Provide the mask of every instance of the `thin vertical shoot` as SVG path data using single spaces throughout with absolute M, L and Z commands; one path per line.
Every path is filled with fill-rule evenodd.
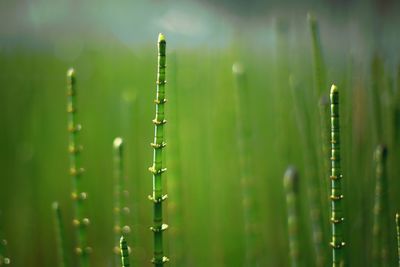
M 115 138 L 113 143 L 114 157 L 114 222 L 115 244 L 114 250 L 116 261 L 115 267 L 119 265 L 120 251 L 119 244 L 120 246 L 120 240 L 121 234 L 126 240 L 131 230 L 128 221 L 130 210 L 127 206 L 128 191 L 126 189 L 124 175 L 124 168 L 123 151 L 124 143 L 122 138 L 119 137 Z
M 291 267 L 297 267 L 301 266 L 300 260 L 299 237 L 299 196 L 298 198 L 299 190 L 299 179 L 297 170 L 293 166 L 289 166 L 285 172 L 283 182 L 286 195 L 287 216 L 288 222 L 289 249 Z
M 59 267 L 67 267 L 66 250 L 66 246 L 65 231 L 64 225 L 62 219 L 62 214 L 58 202 L 54 202 L 52 205 L 53 212 L 54 218 L 56 241 L 58 257 L 57 258 Z
M 124 267 L 129 267 L 130 265 L 130 261 L 129 256 L 130 252 L 129 247 L 126 240 L 124 236 L 122 235 L 120 239 L 120 246 L 119 244 L 120 249 L 121 261 L 121 266 Z
M 80 154 L 82 150 L 82 147 L 79 143 L 79 133 L 81 129 L 81 125 L 77 123 L 77 115 L 76 100 L 77 94 L 75 72 L 72 68 L 67 71 L 67 105 L 68 121 L 69 143 L 68 147 L 70 164 L 70 175 L 72 179 L 73 191 L 71 195 L 74 203 L 74 215 L 73 224 L 75 228 L 76 242 L 75 252 L 78 256 L 79 267 L 88 267 L 89 263 L 88 256 L 92 249 L 88 246 L 87 239 L 87 228 L 90 223 L 89 219 L 85 215 L 85 207 L 84 203 L 87 198 L 87 193 L 82 190 L 81 185 L 82 177 L 84 170 L 81 165 L 81 159 Z
M 340 152 L 340 135 L 339 112 L 339 93 L 338 88 L 334 85 L 332 85 L 330 93 L 331 111 L 331 173 L 330 177 L 331 181 L 331 216 L 332 238 L 330 244 L 332 248 L 332 267 L 340 267 L 344 266 L 344 257 L 343 248 L 345 244 L 343 234 L 343 207 L 342 202 L 343 198 L 342 189 L 342 178 Z
M 164 126 L 166 122 L 165 117 L 164 108 L 166 101 L 165 95 L 166 73 L 166 41 L 164 35 L 160 33 L 158 39 L 158 60 L 157 83 L 157 91 L 155 103 L 156 105 L 156 113 L 154 121 L 153 119 L 154 127 L 154 142 L 150 144 L 153 148 L 153 165 L 148 169 L 153 175 L 153 190 L 152 195 L 148 197 L 153 203 L 153 225 L 150 229 L 153 231 L 154 245 L 154 253 L 152 261 L 156 267 L 163 267 L 165 263 L 170 260 L 164 255 L 163 238 L 163 233 L 168 227 L 168 225 L 163 223 L 163 207 L 162 203 L 167 199 L 167 195 L 163 195 L 162 175 L 166 170 L 163 164 L 163 150 L 166 145 L 164 138 Z

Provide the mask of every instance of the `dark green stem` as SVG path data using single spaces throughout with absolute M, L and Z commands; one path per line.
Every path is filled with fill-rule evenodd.
M 373 231 L 373 257 L 375 265 L 373 266 L 387 266 L 387 253 L 388 255 L 387 242 L 390 242 L 386 237 L 385 230 L 387 226 L 387 221 L 385 215 L 387 212 L 388 203 L 387 194 L 387 148 L 383 145 L 379 145 L 376 150 L 374 156 L 376 163 L 376 171 L 375 200 L 373 214 L 374 212 Z
M 8 257 L 7 248 L 8 243 L 4 236 L 1 225 L 0 223 L 0 266 L 9 265 L 10 263 L 10 258 Z M 0 215 L 2 215 L 2 213 L 0 210 Z
M 114 221 L 115 243 L 114 251 L 116 260 L 115 266 L 119 266 L 120 251 L 119 247 L 120 243 L 120 238 L 122 234 L 126 239 L 131 230 L 128 224 L 128 218 L 130 211 L 127 206 L 127 202 L 128 192 L 126 189 L 124 181 L 124 175 L 123 152 L 123 141 L 121 137 L 115 138 L 113 143 L 114 157 L 114 204 L 115 202 L 114 211 Z
M 73 68 L 67 71 L 67 104 L 68 120 L 69 144 L 70 174 L 72 178 L 73 186 L 72 198 L 74 202 L 74 207 L 75 217 L 73 220 L 73 224 L 77 230 L 75 231 L 76 237 L 76 246 L 75 251 L 79 257 L 79 267 L 89 267 L 88 255 L 91 251 L 91 249 L 87 243 L 87 227 L 90 223 L 89 219 L 85 216 L 85 208 L 84 203 L 87 198 L 87 193 L 83 191 L 81 187 L 82 177 L 84 170 L 81 165 L 81 159 L 80 154 L 82 150 L 82 147 L 79 143 L 79 133 L 81 129 L 81 125 L 77 123 L 76 97 L 77 97 L 75 72 Z
M 126 240 L 124 236 L 121 236 L 119 244 L 120 244 L 120 246 L 121 264 L 122 267 L 129 267 L 130 265 L 129 255 L 130 253 L 129 247 Z
M 65 233 L 65 229 L 62 220 L 62 214 L 58 202 L 53 202 L 52 207 L 54 214 L 55 231 L 57 247 L 58 257 L 58 266 L 61 267 L 66 267 L 67 265 L 66 254 Z
M 396 213 L 396 225 L 397 239 L 397 243 L 398 259 L 398 266 L 400 267 L 400 214 L 398 213 Z
M 284 175 L 284 186 L 286 193 L 286 200 L 288 219 L 288 225 L 289 245 L 291 265 L 293 267 L 297 267 L 301 266 L 300 260 L 299 241 L 299 237 L 298 233 L 299 227 L 299 205 L 298 201 L 299 187 L 299 182 L 297 170 L 293 167 L 288 167 Z
M 157 84 L 157 91 L 155 103 L 156 103 L 156 116 L 153 122 L 155 126 L 154 142 L 150 145 L 154 148 L 153 157 L 153 165 L 149 169 L 153 174 L 153 192 L 151 196 L 148 196 L 154 205 L 153 216 L 153 225 L 151 229 L 154 235 L 154 256 L 152 260 L 156 267 L 162 267 L 169 259 L 164 255 L 163 244 L 163 233 L 168 227 L 168 225 L 163 223 L 163 209 L 162 202 L 167 199 L 167 195 L 163 195 L 162 174 L 167 170 L 163 165 L 163 150 L 166 145 L 164 138 L 164 126 L 166 122 L 165 117 L 164 108 L 166 101 L 165 95 L 166 73 L 166 41 L 164 35 L 159 34 L 158 43 L 158 61 Z
M 345 244 L 343 236 L 343 210 L 342 201 L 343 197 L 342 190 L 342 178 L 340 152 L 340 134 L 339 111 L 339 93 L 338 88 L 334 85 L 332 85 L 330 93 L 330 100 L 331 104 L 330 108 L 331 112 L 331 173 L 330 177 L 331 181 L 331 215 L 332 237 L 331 243 L 332 251 L 332 267 L 340 267 L 344 266 L 344 257 L 343 248 Z

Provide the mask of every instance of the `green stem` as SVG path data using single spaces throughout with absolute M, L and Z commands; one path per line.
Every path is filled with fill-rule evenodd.
M 311 223 L 313 247 L 315 259 L 315 267 L 325 267 L 324 247 L 323 243 L 321 210 L 320 199 L 318 195 L 320 191 L 318 185 L 319 185 L 318 180 L 319 180 L 317 166 L 314 164 L 317 160 L 317 155 L 314 153 L 310 153 L 306 149 L 304 154 L 305 162 L 305 173 L 307 177 L 307 194 L 310 208 L 309 209 Z M 305 149 L 312 147 L 313 139 L 312 133 L 310 131 L 308 116 L 302 114 L 306 113 L 304 100 L 299 93 L 294 83 L 293 77 L 290 77 L 289 83 L 292 93 L 294 106 L 293 104 L 296 117 L 296 121 L 302 137 Z M 302 107 L 298 106 L 300 101 L 302 101 Z
M 77 97 L 75 72 L 72 68 L 67 71 L 67 104 L 68 120 L 69 144 L 70 174 L 72 178 L 73 186 L 72 198 L 74 202 L 74 209 L 75 217 L 73 220 L 73 224 L 76 229 L 75 233 L 77 242 L 75 250 L 79 258 L 79 267 L 88 267 L 89 265 L 88 255 L 91 251 L 91 249 L 87 243 L 87 227 L 90 223 L 89 219 L 85 216 L 85 209 L 84 202 L 87 198 L 87 193 L 83 191 L 81 187 L 82 177 L 84 170 L 81 166 L 81 159 L 80 154 L 82 150 L 82 146 L 79 143 L 79 133 L 81 129 L 81 125 L 77 123 L 76 106 L 76 95 Z
M 120 251 L 119 247 L 120 243 L 120 238 L 122 234 L 126 239 L 131 230 L 128 224 L 128 218 L 130 211 L 127 206 L 127 202 L 128 192 L 126 189 L 124 181 L 124 175 L 123 152 L 123 139 L 119 137 L 115 138 L 113 143 L 114 157 L 114 204 L 115 202 L 114 211 L 114 221 L 115 243 L 114 251 L 115 255 L 116 262 L 115 266 L 119 266 Z
M 250 165 L 249 144 L 251 137 L 251 132 L 249 120 L 250 119 L 249 110 L 248 91 L 246 87 L 246 82 L 245 73 L 243 67 L 240 63 L 235 63 L 232 67 L 233 74 L 235 79 L 236 91 L 235 96 L 236 104 L 237 130 L 237 139 L 239 160 L 240 174 L 242 201 L 244 230 L 245 234 L 245 266 L 257 266 L 257 259 L 259 259 L 257 249 L 257 239 L 256 226 L 254 192 L 254 179 Z
M 130 253 L 129 247 L 126 240 L 124 236 L 122 235 L 120 239 L 119 245 L 120 249 L 121 261 L 121 266 L 124 267 L 129 267 L 130 265 L 129 255 Z
M 400 214 L 398 213 L 396 213 L 396 225 L 397 239 L 397 243 L 398 259 L 398 266 L 400 267 Z
M 339 93 L 338 88 L 334 85 L 332 85 L 330 93 L 331 108 L 330 106 L 331 114 L 331 173 L 330 177 L 331 181 L 331 215 L 332 237 L 331 243 L 332 251 L 332 267 L 340 267 L 344 266 L 344 257 L 343 248 L 345 244 L 343 236 L 343 212 L 342 201 L 343 197 L 342 190 L 342 180 L 340 152 L 340 134 L 339 111 Z
M 299 186 L 299 182 L 297 170 L 293 167 L 288 167 L 284 175 L 284 186 L 286 193 L 286 201 L 288 217 L 288 225 L 289 245 L 291 265 L 292 267 L 296 267 L 301 266 L 300 260 L 299 243 L 299 237 L 298 233 L 299 227 L 299 205 L 298 200 Z
M 58 266 L 61 267 L 66 267 L 67 265 L 66 254 L 65 233 L 65 229 L 62 220 L 62 214 L 58 202 L 54 202 L 52 205 L 53 213 L 54 211 L 54 216 L 55 230 L 57 247 L 58 257 Z
M 387 196 L 387 149 L 385 145 L 379 145 L 375 151 L 376 171 L 375 200 L 373 214 L 374 212 L 373 233 L 373 257 L 375 265 L 373 266 L 387 266 L 387 252 L 388 254 L 387 244 L 389 241 L 386 237 L 386 233 L 385 229 L 387 224 L 385 216 L 387 212 L 388 203 Z
M 148 196 L 154 205 L 153 216 L 153 225 L 151 229 L 154 235 L 154 256 L 152 260 L 156 267 L 162 267 L 169 259 L 163 255 L 163 232 L 168 228 L 168 224 L 163 224 L 163 209 L 162 202 L 167 199 L 167 195 L 163 195 L 162 178 L 162 174 L 167 170 L 163 165 L 163 150 L 166 145 L 164 138 L 164 126 L 166 122 L 165 118 L 164 107 L 166 101 L 165 94 L 166 72 L 165 70 L 166 66 L 166 41 L 164 35 L 159 34 L 158 41 L 158 61 L 157 84 L 157 91 L 155 103 L 156 103 L 156 116 L 153 122 L 155 126 L 154 142 L 150 145 L 154 148 L 153 157 L 153 165 L 149 169 L 153 174 L 153 191 L 152 196 Z

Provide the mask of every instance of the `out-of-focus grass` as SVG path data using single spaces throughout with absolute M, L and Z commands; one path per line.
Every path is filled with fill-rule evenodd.
M 156 46 L 137 47 L 133 50 L 117 44 L 105 46 L 87 44 L 75 60 L 66 62 L 46 51 L 21 48 L 8 49 L 0 51 L 0 122 L 0 168 L 2 172 L 0 182 L 0 207 L 4 214 L 2 224 L 9 243 L 9 253 L 15 266 L 50 266 L 56 262 L 51 210 L 48 205 L 57 199 L 65 210 L 63 218 L 72 218 L 71 183 L 68 173 L 65 91 L 65 72 L 71 65 L 77 70 L 77 85 L 80 91 L 78 108 L 82 125 L 81 141 L 85 148 L 82 158 L 86 171 L 83 186 L 90 196 L 87 207 L 92 224 L 88 230 L 90 243 L 93 248 L 91 259 L 94 266 L 109 266 L 112 262 L 113 232 L 113 184 L 111 143 L 116 135 L 125 139 L 125 167 L 130 195 L 132 226 L 130 245 L 132 249 L 131 264 L 151 267 L 152 236 L 148 228 L 151 223 L 152 203 L 145 199 L 151 189 L 152 179 L 147 170 L 151 160 L 152 151 L 149 147 L 153 133 L 152 125 L 156 62 Z M 314 163 L 306 158 L 316 159 L 316 148 L 322 146 L 313 137 L 311 145 L 303 141 L 300 126 L 306 127 L 309 132 L 316 132 L 318 120 L 318 103 L 313 95 L 311 42 L 289 27 L 289 33 L 272 46 L 255 47 L 238 44 L 222 48 L 187 48 L 177 47 L 173 53 L 177 63 L 169 66 L 167 79 L 177 79 L 166 86 L 171 95 L 165 116 L 180 119 L 167 122 L 179 139 L 166 135 L 166 141 L 170 140 L 169 149 L 179 141 L 179 172 L 170 171 L 180 179 L 181 235 L 186 266 L 241 266 L 244 260 L 244 239 L 240 182 L 239 158 L 237 152 L 236 119 L 234 101 L 234 81 L 231 71 L 232 64 L 239 59 L 246 68 L 250 104 L 248 114 L 252 137 L 249 141 L 251 166 L 255 182 L 254 198 L 258 208 L 259 230 L 263 254 L 260 260 L 263 266 L 289 266 L 286 208 L 281 175 L 288 164 L 296 164 L 302 177 L 300 188 L 300 247 L 305 266 L 313 266 L 313 257 L 307 188 L 309 180 L 307 169 Z M 329 45 L 325 50 L 329 83 L 334 80 L 341 89 L 342 143 L 342 153 L 345 216 L 346 260 L 350 266 L 365 266 L 370 261 L 374 180 L 372 153 L 377 144 L 371 119 L 372 113 L 370 70 L 357 62 L 350 64 L 348 50 L 333 58 Z M 381 116 L 383 137 L 391 150 L 395 138 L 388 133 L 393 126 L 389 116 L 394 108 L 399 106 L 398 99 L 387 97 L 382 91 Z M 391 206 L 387 215 L 393 218 L 399 200 L 396 162 L 400 159 L 397 153 L 389 153 L 389 182 Z M 389 65 L 384 71 L 387 83 L 383 83 L 386 92 L 396 92 L 393 72 Z M 289 76 L 295 77 L 297 97 L 290 97 Z M 395 238 L 390 242 L 390 262 L 395 264 Z M 321 198 L 328 202 L 328 188 L 320 188 Z M 68 234 L 73 231 L 69 220 L 65 220 L 65 227 Z M 71 235 L 67 235 L 68 249 L 73 250 Z M 389 230 L 394 237 L 394 220 Z M 179 107 L 171 101 L 179 98 Z M 166 240 L 175 236 L 166 232 Z M 330 247 L 326 243 L 326 252 L 329 256 Z M 329 236 L 327 227 L 323 235 Z M 173 257 L 170 266 L 175 266 Z M 194 108 L 195 103 L 202 108 Z

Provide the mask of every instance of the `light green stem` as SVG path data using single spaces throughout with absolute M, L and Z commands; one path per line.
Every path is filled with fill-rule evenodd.
M 167 195 L 163 195 L 162 178 L 162 174 L 167 170 L 163 165 L 163 150 L 166 145 L 164 138 L 164 126 L 166 122 L 165 118 L 164 107 L 166 101 L 165 94 L 166 72 L 165 70 L 166 66 L 166 41 L 164 35 L 159 34 L 158 41 L 158 61 L 157 84 L 157 91 L 155 103 L 156 103 L 156 116 L 153 122 L 155 126 L 154 141 L 151 145 L 154 149 L 153 158 L 153 165 L 149 169 L 153 174 L 153 191 L 152 196 L 149 197 L 154 204 L 153 217 L 153 225 L 151 229 L 154 235 L 154 256 L 152 260 L 156 267 L 162 267 L 169 259 L 164 255 L 163 246 L 163 233 L 168 227 L 168 225 L 163 223 L 163 209 L 162 202 L 167 199 Z
M 398 213 L 396 213 L 396 224 L 397 240 L 397 244 L 398 260 L 398 266 L 400 267 L 400 214 Z
M 331 243 L 332 251 L 332 267 L 344 267 L 344 257 L 343 248 L 345 244 L 343 236 L 343 210 L 342 201 L 343 197 L 342 190 L 342 180 L 340 152 L 340 134 L 339 111 L 339 93 L 338 88 L 334 85 L 332 85 L 330 93 L 330 100 L 331 104 L 330 108 L 331 112 L 331 173 L 330 177 L 331 181 L 331 215 L 332 237 Z
M 388 252 L 387 244 L 389 241 L 385 229 L 387 229 L 388 223 L 387 219 L 385 217 L 389 203 L 387 196 L 387 148 L 383 145 L 379 145 L 376 150 L 374 156 L 376 163 L 376 171 L 375 200 L 373 214 L 374 212 L 373 233 L 373 257 L 375 265 L 373 266 L 387 266 Z
M 289 247 L 290 253 L 291 267 L 297 267 L 301 266 L 300 258 L 299 241 L 299 237 L 298 233 L 299 227 L 299 205 L 298 200 L 299 186 L 299 182 L 297 170 L 293 167 L 288 167 L 284 175 L 284 186 L 286 193 L 286 200 L 288 219 L 288 225 Z
M 115 266 L 119 266 L 120 251 L 119 247 L 120 243 L 120 238 L 122 234 L 126 239 L 131 230 L 128 224 L 128 218 L 130 211 L 127 206 L 127 202 L 128 192 L 126 189 L 124 181 L 124 175 L 123 152 L 123 139 L 119 137 L 115 138 L 113 143 L 114 157 L 114 204 L 115 202 L 114 211 L 114 221 L 115 243 L 114 251 L 116 260 Z
M 254 180 L 250 165 L 249 144 L 251 137 L 251 132 L 249 120 L 250 116 L 249 113 L 248 88 L 246 88 L 245 73 L 243 67 L 240 63 L 234 63 L 232 69 L 235 80 L 235 91 L 237 126 L 237 139 L 239 160 L 242 202 L 244 231 L 245 237 L 245 266 L 257 266 L 257 262 L 259 258 L 257 251 L 257 240 L 254 195 Z
M 77 118 L 76 97 L 77 97 L 75 73 L 74 69 L 69 69 L 67 73 L 67 106 L 68 120 L 69 144 L 70 174 L 72 178 L 73 187 L 72 198 L 74 202 L 74 214 L 73 224 L 77 230 L 75 231 L 76 237 L 76 246 L 75 251 L 79 257 L 79 267 L 88 267 L 89 265 L 88 255 L 91 251 L 91 249 L 87 243 L 87 228 L 90 222 L 88 218 L 85 215 L 85 209 L 84 202 L 87 198 L 87 193 L 82 190 L 81 186 L 82 178 L 84 170 L 81 166 L 81 159 L 80 154 L 82 150 L 82 147 L 79 143 L 79 133 L 81 129 L 81 125 L 77 123 Z
M 129 255 L 130 253 L 129 247 L 126 240 L 124 236 L 122 235 L 120 239 L 120 246 L 121 264 L 122 267 L 129 267 L 130 265 Z
M 58 202 L 54 202 L 52 205 L 53 213 L 54 211 L 54 216 L 55 230 L 57 247 L 58 257 L 58 266 L 61 267 L 66 267 L 67 265 L 66 254 L 65 233 L 65 229 L 62 220 L 62 214 Z

